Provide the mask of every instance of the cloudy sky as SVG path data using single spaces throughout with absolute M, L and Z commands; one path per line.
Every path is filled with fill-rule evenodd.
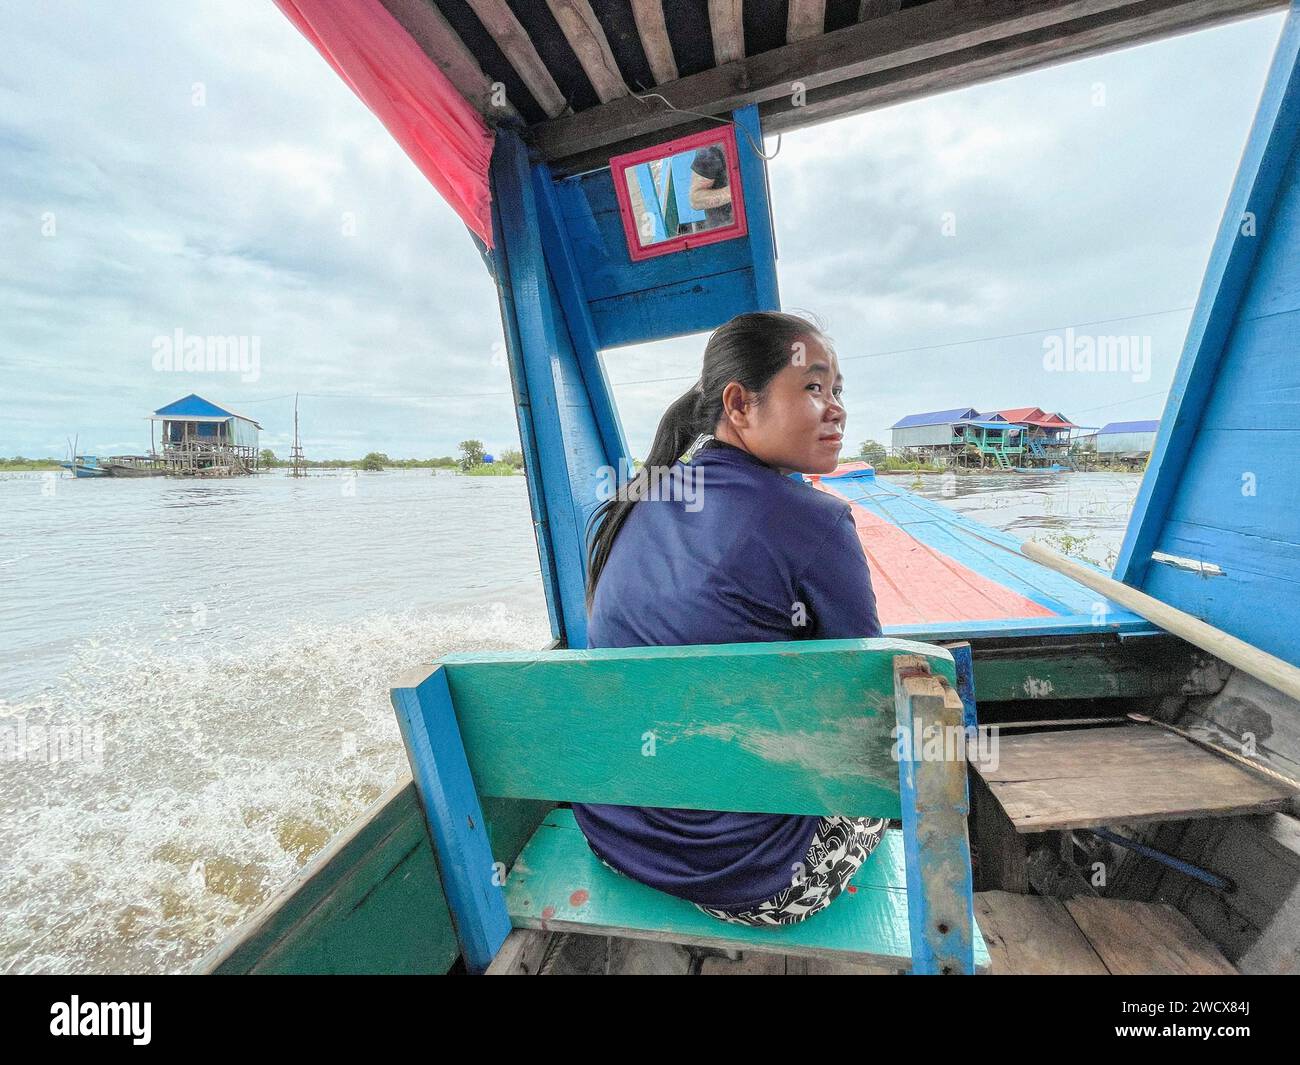
M 148 412 L 194 390 L 261 420 L 264 445 L 288 452 L 294 391 L 299 393 L 308 457 L 451 455 L 462 438 L 478 437 L 492 450 L 518 445 L 493 286 L 463 226 L 367 111 L 268 0 L 128 0 L 110 5 L 0 0 L 6 59 L 0 70 L 0 456 L 61 454 L 75 433 L 84 452 L 126 452 L 148 445 Z M 845 376 L 850 440 L 888 439 L 888 425 L 911 411 L 1039 405 L 1089 424 L 1158 416 L 1282 19 L 1277 14 L 787 134 L 771 167 L 784 306 L 817 313 L 836 342 Z M 605 353 L 632 450 L 643 456 L 663 408 L 698 375 L 702 336 Z M 155 369 L 159 338 L 183 334 L 257 337 L 259 373 L 193 374 Z M 1047 369 L 1044 345 L 1068 327 L 1086 335 L 1150 338 L 1151 364 L 1116 373 Z

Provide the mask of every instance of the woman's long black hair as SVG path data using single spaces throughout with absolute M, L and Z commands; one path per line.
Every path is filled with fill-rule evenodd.
M 722 392 L 733 379 L 752 392 L 761 394 L 774 376 L 794 359 L 798 343 L 814 337 L 829 347 L 829 342 L 819 326 L 798 315 L 780 312 L 752 312 L 740 314 L 713 331 L 705 347 L 700 381 L 668 407 L 658 426 L 649 455 L 627 486 L 595 509 L 588 524 L 586 610 L 590 613 L 596 587 L 616 537 L 632 509 L 645 493 L 651 479 L 680 458 L 701 433 L 712 433 L 723 414 Z

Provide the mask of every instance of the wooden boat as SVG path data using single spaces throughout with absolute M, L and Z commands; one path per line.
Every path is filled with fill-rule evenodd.
M 599 351 L 710 328 L 742 311 L 780 307 L 762 135 L 1281 6 L 1268 0 L 1046 3 L 710 4 L 707 20 L 685 6 L 637 2 L 634 25 L 622 5 L 593 0 L 445 3 L 278 0 L 467 221 L 498 289 L 554 644 L 537 654 L 450 655 L 395 683 L 392 696 L 414 769 L 204 961 L 202 972 L 757 972 L 1294 973 L 1300 965 L 1300 848 L 1295 779 L 1300 769 L 1300 524 L 1283 440 L 1300 440 L 1293 395 L 1300 377 L 1289 340 L 1300 317 L 1300 13 L 1290 11 L 1226 209 L 1157 441 L 1113 577 L 994 532 L 859 468 L 811 481 L 849 502 L 872 565 L 887 640 L 586 651 L 582 533 L 595 468 L 624 468 L 628 452 Z M 860 891 L 792 930 L 746 930 L 691 919 L 676 901 L 600 869 L 578 839 L 566 801 L 759 802 L 749 777 L 781 790 L 779 806 L 826 812 L 827 796 L 899 817 L 903 830 L 863 871 Z M 848 723 L 878 739 L 861 700 L 884 716 L 998 728 L 1000 762 L 900 761 L 897 773 L 834 758 L 796 766 L 771 704 L 812 706 L 801 719 L 805 739 Z M 713 233 L 668 195 L 682 138 L 708 132 L 729 163 L 734 209 Z M 634 723 L 655 712 L 700 727 L 676 733 L 696 772 L 659 778 L 605 742 L 602 722 Z M 764 683 L 746 712 L 776 729 L 755 749 L 716 690 L 719 670 Z M 867 678 L 849 699 L 844 677 Z
M 77 478 L 93 478 L 106 477 L 110 475 L 109 469 L 106 464 L 101 464 L 97 456 L 87 455 L 75 455 L 67 461 L 58 463 L 61 467 L 70 471 Z
M 105 462 L 109 476 L 121 478 L 158 477 L 167 476 L 167 471 L 161 464 L 160 458 L 156 455 L 132 455 L 128 456 L 112 456 Z
M 60 462 L 60 466 L 73 472 L 76 477 L 97 477 L 130 478 L 167 476 L 167 471 L 159 465 L 157 456 L 112 456 L 102 459 L 96 456 L 77 455 L 72 460 Z

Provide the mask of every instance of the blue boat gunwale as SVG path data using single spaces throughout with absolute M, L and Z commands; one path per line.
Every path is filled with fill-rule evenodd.
M 1115 579 L 1140 588 L 1151 565 L 1151 553 L 1157 550 L 1164 524 L 1185 472 L 1173 456 L 1189 454 L 1211 396 L 1211 392 L 1257 264 L 1263 242 L 1260 236 L 1275 210 L 1287 170 L 1292 166 L 1300 136 L 1300 0 L 1292 0 L 1241 160 L 1226 203 L 1189 326 L 1179 364 L 1158 425 L 1156 438 L 1114 572 Z M 1243 221 L 1252 214 L 1256 224 L 1248 234 Z

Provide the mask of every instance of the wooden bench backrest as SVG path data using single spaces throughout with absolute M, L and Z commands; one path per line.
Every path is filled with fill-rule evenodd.
M 439 659 L 477 793 L 484 796 L 750 812 L 900 817 L 899 765 L 896 759 L 894 661 L 900 655 L 924 657 L 934 675 L 956 682 L 951 654 L 935 646 L 891 638 L 521 653 L 453 653 Z

